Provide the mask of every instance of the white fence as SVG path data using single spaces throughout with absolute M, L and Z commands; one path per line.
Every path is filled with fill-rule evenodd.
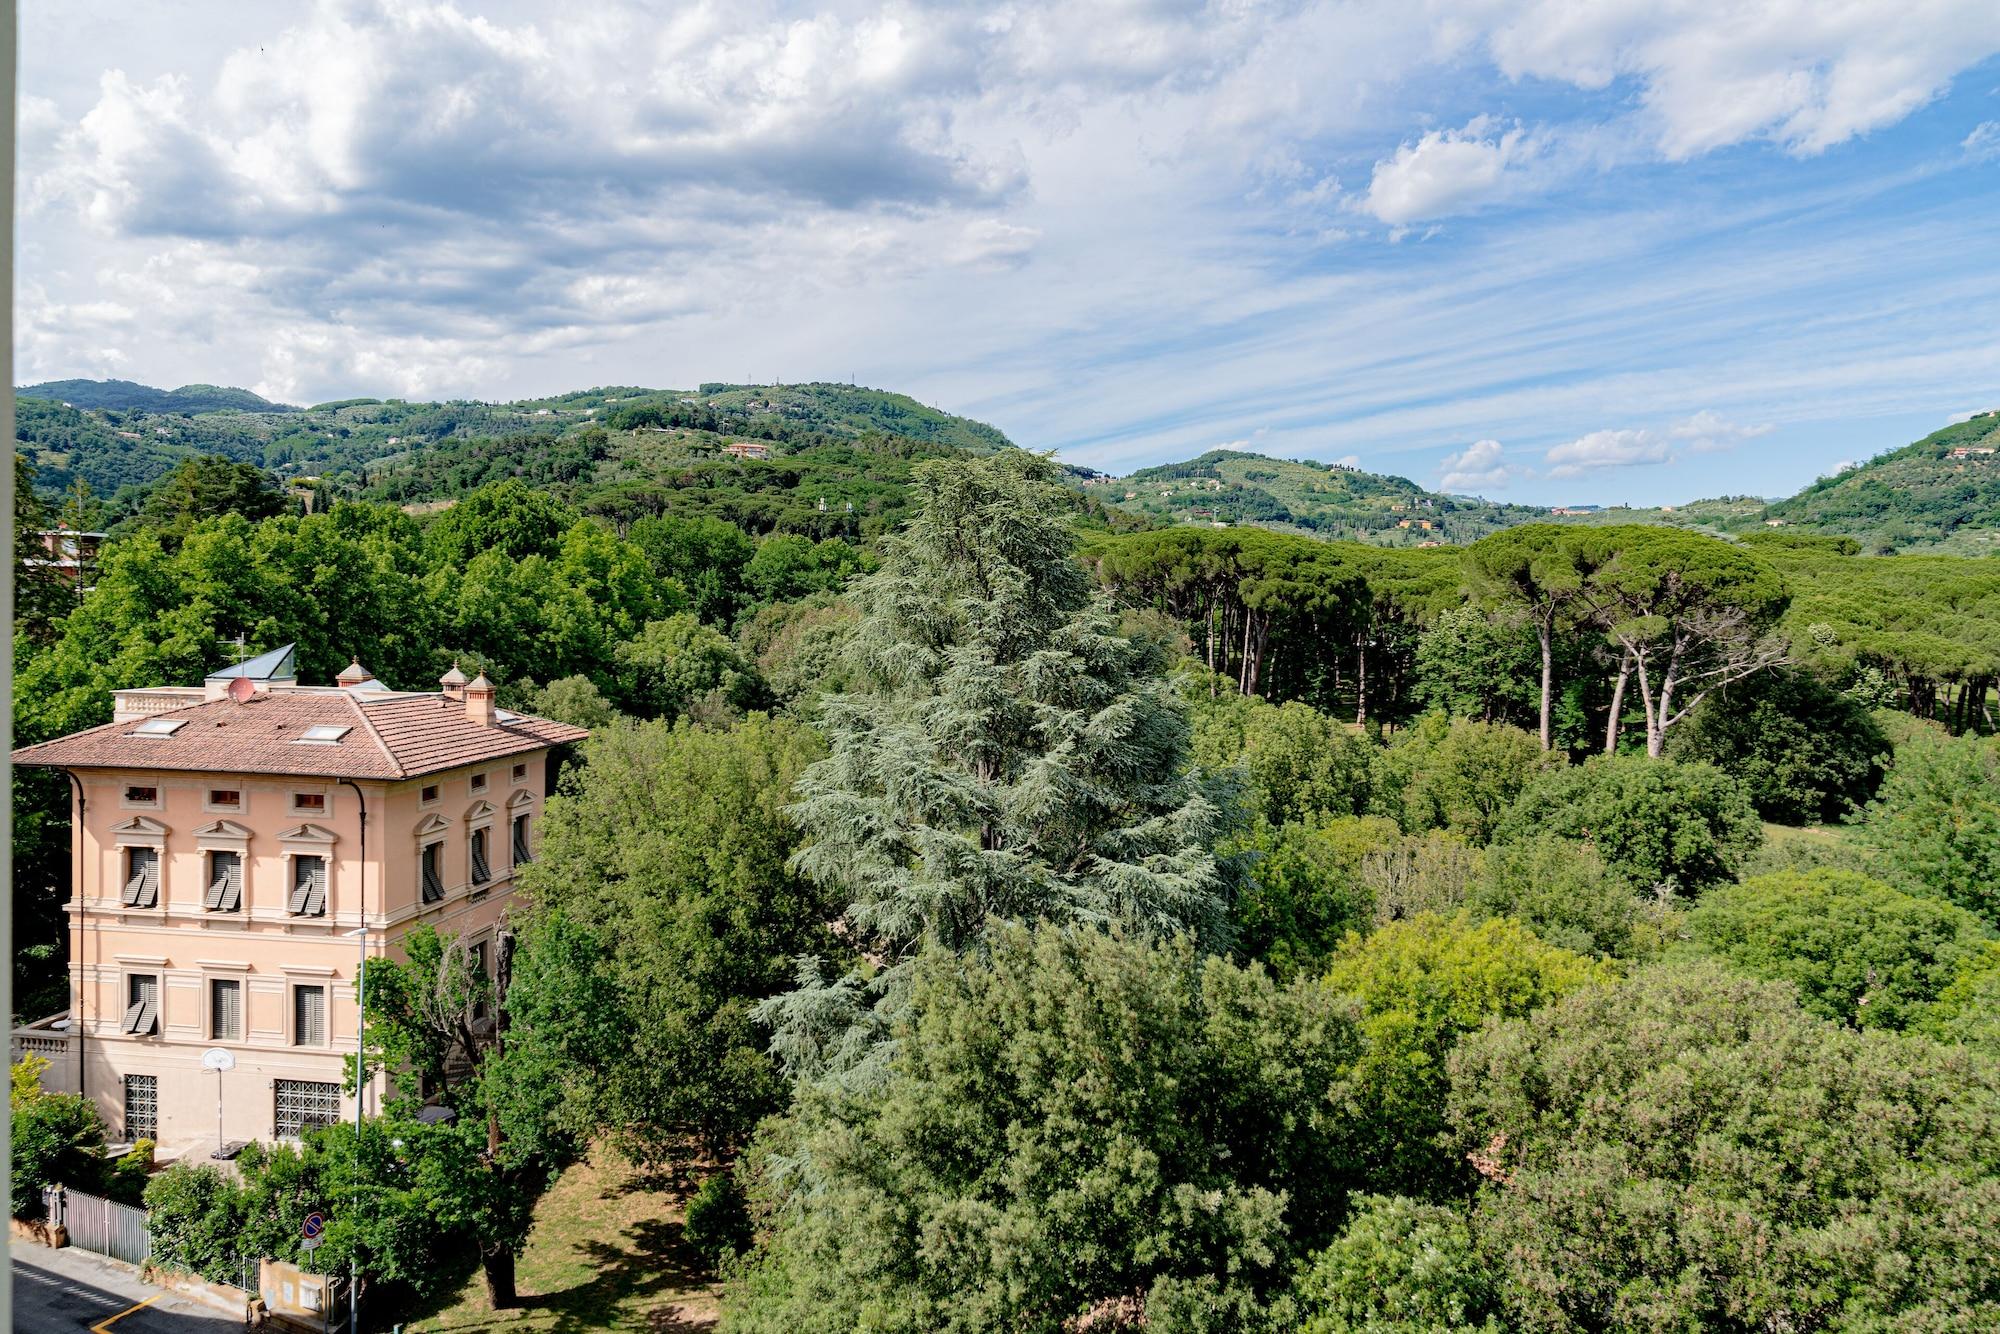
M 48 1222 L 66 1227 L 71 1245 L 136 1264 L 143 1264 L 150 1256 L 150 1239 L 146 1211 L 64 1187 L 53 1187 L 44 1192 Z

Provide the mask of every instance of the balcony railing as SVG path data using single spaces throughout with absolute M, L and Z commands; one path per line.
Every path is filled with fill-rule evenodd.
M 38 1056 L 50 1062 L 41 1077 L 43 1087 L 54 1092 L 80 1092 L 80 1071 L 77 1060 L 76 1041 L 68 1011 L 12 1028 L 10 1044 L 10 1064 L 18 1062 L 26 1055 Z

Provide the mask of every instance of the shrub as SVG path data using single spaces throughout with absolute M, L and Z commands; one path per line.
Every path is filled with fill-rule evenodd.
M 1957 973 L 1916 1026 L 1939 1040 L 1967 1044 L 1991 1056 L 2000 1057 L 2000 942 L 1990 941 L 1962 962 Z
M 1803 1008 L 1822 1017 L 1863 1027 L 1899 1029 L 1920 1018 L 1983 945 L 1987 934 L 1973 915 L 1939 900 L 1914 897 L 1849 871 L 1767 875 L 1710 891 L 1686 918 L 1691 945 L 1760 978 L 1788 981 L 1798 988 Z
M 1874 804 L 1868 810 L 1862 832 L 1894 878 L 1973 911 L 1990 925 L 2000 926 L 2000 743 L 1976 736 L 1951 739 L 1919 734 L 1895 752 L 1894 762 Z
M 1629 755 L 1597 756 L 1580 765 L 1543 774 L 1522 795 L 1500 826 L 1497 837 L 1503 842 L 1517 842 L 1544 831 L 1575 842 L 1592 844 L 1611 870 L 1641 889 L 1665 884 L 1688 894 L 1733 878 L 1736 868 L 1762 841 L 1761 825 L 1741 785 L 1711 765 Z
M 1482 854 L 1455 836 L 1435 831 L 1419 837 L 1400 837 L 1388 846 L 1363 856 L 1360 867 L 1360 881 L 1372 901 L 1374 920 L 1378 923 L 1406 920 L 1426 912 L 1448 917 L 1463 907 L 1482 870 Z
M 1539 775 L 1563 762 L 1560 756 L 1541 751 L 1537 737 L 1516 727 L 1447 718 L 1435 713 L 1423 717 L 1377 757 L 1374 770 L 1373 811 L 1397 820 L 1406 833 L 1445 830 L 1482 846 L 1523 789 Z
M 1354 1153 L 1371 1188 L 1421 1196 L 1448 1195 L 1469 1185 L 1465 1163 L 1437 1145 L 1445 1126 L 1446 1058 L 1459 1038 L 1493 1017 L 1522 1015 L 1585 985 L 1615 976 L 1608 967 L 1546 944 L 1518 924 L 1500 918 L 1476 923 L 1466 914 L 1447 919 L 1428 913 L 1385 926 L 1369 937 L 1349 936 L 1323 979 L 1328 988 L 1357 997 L 1363 1005 L 1363 1053 L 1353 1075 L 1353 1098 L 1361 1120 Z
M 1481 1254 L 1464 1213 L 1452 1208 L 1379 1195 L 1362 1198 L 1341 1237 L 1311 1259 L 1295 1289 L 1307 1334 L 1443 1334 L 1447 1331 L 1499 1331 L 1498 1295 L 1490 1273 L 1491 1262 Z
M 1710 694 L 1672 734 L 1668 754 L 1675 759 L 1713 763 L 1741 781 L 1762 819 L 1791 824 L 1841 820 L 1865 804 L 1874 794 L 1892 746 L 1867 709 L 1798 672 L 1770 670 Z
M 108 1168 L 104 1155 L 105 1127 L 96 1107 L 81 1095 L 46 1092 L 38 1081 L 48 1061 L 29 1054 L 12 1066 L 10 1096 L 12 1116 L 11 1172 L 11 1207 L 14 1218 L 39 1219 L 44 1213 L 43 1190 L 61 1184 L 92 1193 L 102 1193 Z
M 1647 969 L 1619 987 L 1587 988 L 1525 1018 L 1489 1026 L 1461 1042 L 1451 1061 L 1450 1115 L 1457 1149 L 1473 1158 L 1489 1181 L 1477 1195 L 1473 1229 L 1495 1262 L 1508 1321 L 1528 1329 L 1974 1329 L 2000 1324 L 2000 1272 L 1991 1243 L 1991 1221 L 2000 1203 L 2000 1168 L 1992 1149 L 2000 1117 L 2000 1064 L 1914 1036 L 1849 1030 L 1802 1013 L 1790 985 L 1755 980 L 1705 960 Z
M 746 1199 L 732 1172 L 723 1171 L 710 1176 L 686 1205 L 684 1236 L 690 1247 L 713 1268 L 728 1257 L 747 1250 L 752 1239 L 752 1223 Z
M 1278 830 L 1263 824 L 1227 849 L 1244 865 L 1232 904 L 1233 939 L 1238 954 L 1263 961 L 1281 978 L 1316 969 L 1348 931 L 1367 927 L 1373 914 L 1373 899 L 1361 884 L 1354 863 L 1333 840 L 1295 823 Z
M 1245 813 L 1273 824 L 1353 814 L 1366 805 L 1374 747 L 1339 723 L 1299 700 L 1275 706 L 1257 698 L 1240 696 L 1226 683 L 1211 697 L 1212 678 L 1189 671 L 1178 678 L 1182 694 L 1189 704 L 1193 753 L 1199 764 L 1214 772 L 1234 768 L 1242 776 Z
M 219 1169 L 211 1165 L 176 1162 L 152 1179 L 143 1191 L 154 1262 L 219 1282 L 241 1283 L 239 1267 L 249 1202 L 249 1195 Z
M 1642 901 L 1627 881 L 1611 871 L 1594 847 L 1577 845 L 1545 832 L 1516 843 L 1497 844 L 1486 850 L 1479 878 L 1471 886 L 1465 902 L 1476 914 L 1512 918 L 1552 945 L 1586 954 L 1624 958 L 1648 958 L 1661 949 L 1665 915 L 1658 902 Z

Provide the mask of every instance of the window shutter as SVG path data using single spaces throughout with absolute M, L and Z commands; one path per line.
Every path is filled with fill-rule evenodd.
M 295 1044 L 300 1045 L 322 1045 L 326 1042 L 325 989 L 317 986 L 295 988 Z
M 483 884 L 492 878 L 486 850 L 487 837 L 485 829 L 473 832 L 471 846 L 472 878 L 475 884 Z
M 434 843 L 425 846 L 422 851 L 422 898 L 424 902 L 435 902 L 443 897 L 444 890 L 438 866 L 442 845 Z
M 326 897 L 326 863 L 323 857 L 299 857 L 294 859 L 294 883 L 288 904 L 288 911 L 294 915 L 319 916 L 324 914 Z
M 224 1040 L 240 1040 L 242 1035 L 242 1000 L 241 983 L 234 980 L 217 980 L 212 983 L 212 1038 Z
M 527 864 L 531 859 L 528 842 L 528 816 L 524 814 L 515 817 L 512 824 L 512 841 L 513 861 L 516 866 Z
M 150 848 L 131 848 L 128 853 L 129 874 L 121 899 L 124 906 L 148 908 L 156 906 L 158 891 L 158 851 Z
M 239 853 L 231 852 L 211 853 L 211 882 L 204 900 L 205 909 L 211 911 L 235 911 L 240 907 L 241 891 L 241 865 Z
M 129 989 L 129 1004 L 121 1025 L 125 1033 L 142 1036 L 151 1035 L 157 1026 L 157 979 L 149 975 L 133 975 Z

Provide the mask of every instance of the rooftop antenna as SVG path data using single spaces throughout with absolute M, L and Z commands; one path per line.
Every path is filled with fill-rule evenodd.
M 244 633 L 239 631 L 233 642 L 234 654 L 234 664 L 240 665 L 248 655 Z

